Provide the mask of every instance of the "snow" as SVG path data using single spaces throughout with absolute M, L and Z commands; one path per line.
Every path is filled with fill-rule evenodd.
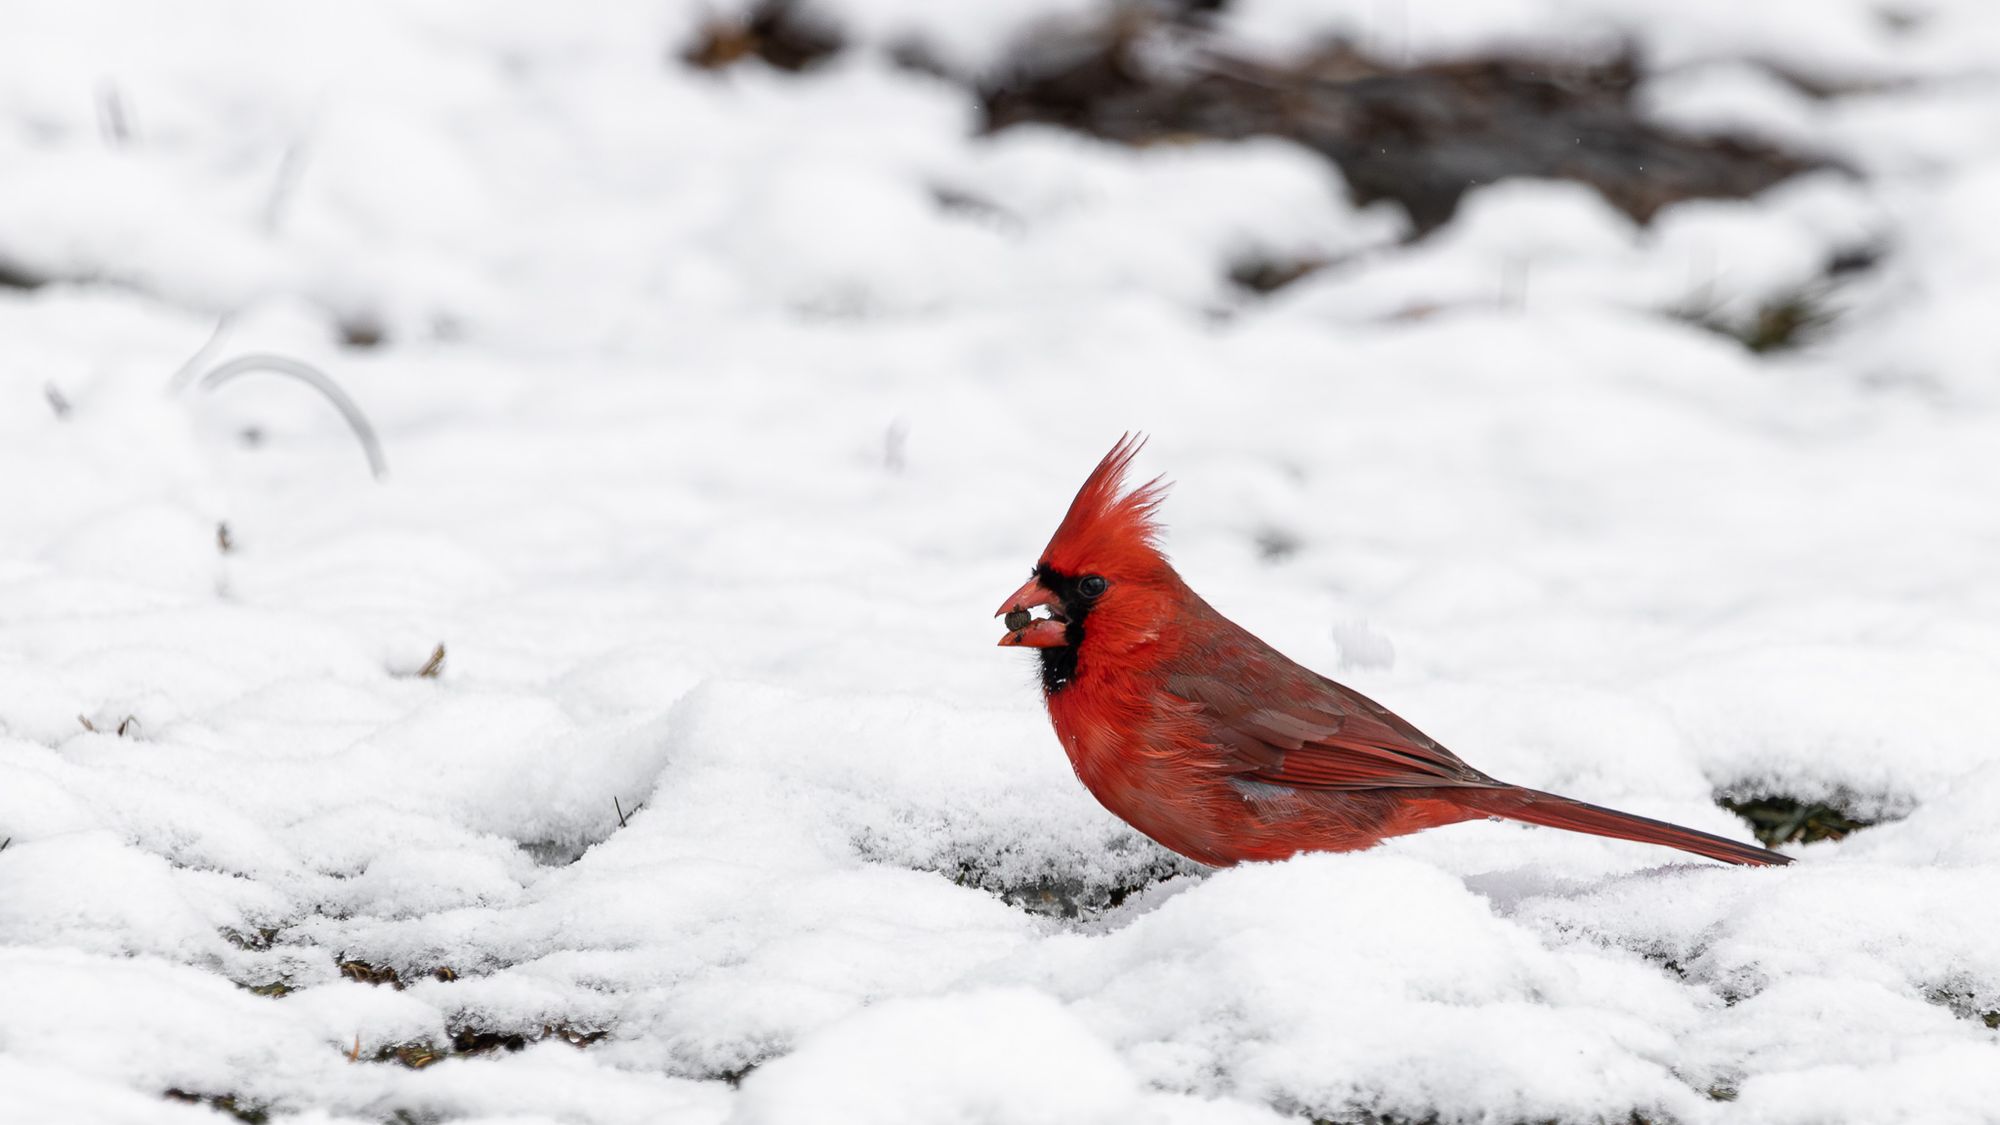
M 1417 243 L 1393 208 L 1352 206 L 1333 168 L 1276 140 L 1122 149 L 1038 127 L 981 139 L 967 89 L 888 61 L 910 38 L 968 74 L 1085 4 L 816 3 L 856 46 L 806 73 L 689 70 L 678 53 L 702 21 L 741 5 L 73 5 L 31 1 L 0 43 L 0 273 L 50 281 L 0 290 L 0 1026 L 0 1119 L 218 1121 L 171 1090 L 303 1122 L 1278 1122 L 1283 1120 L 1989 1122 L 1999 1101 L 2000 750 L 1989 720 L 1999 661 L 2000 236 L 1986 218 L 2000 178 L 2000 12 L 1976 0 L 1930 3 L 1892 20 L 1867 3 L 1232 4 L 1217 33 L 1274 52 L 1342 32 L 1416 56 L 1629 42 L 1655 66 L 1639 100 L 1661 122 L 1746 128 L 1841 162 L 1751 200 L 1677 204 L 1642 227 L 1579 185 L 1512 180 L 1473 191 L 1452 223 Z M 1501 824 L 1461 825 L 1356 853 L 1207 873 L 1160 851 L 1092 803 L 1051 738 L 1027 659 L 997 647 L 991 608 L 1018 583 L 1090 465 L 1126 429 L 1152 433 L 1140 470 L 1173 476 L 1168 547 L 1195 588 L 1272 643 L 1388 704 L 1496 776 L 1744 838 L 1714 795 L 1784 794 L 1895 819 L 1750 872 L 1634 845 Z M 1883 257 L 1828 295 L 1841 318 L 1811 347 L 1757 357 L 1673 312 L 1740 322 L 1860 249 Z M 215 335 L 201 367 L 255 351 L 293 356 L 335 376 L 378 426 L 390 467 L 378 483 L 327 402 L 274 375 L 169 395 L 169 381 Z M 1267 299 L 1236 292 L 1227 271 L 1255 255 L 1331 263 Z M 393 1056 L 464 1035 L 505 1046 L 409 1068 Z M 1853 88 L 1813 98 L 1772 66 Z

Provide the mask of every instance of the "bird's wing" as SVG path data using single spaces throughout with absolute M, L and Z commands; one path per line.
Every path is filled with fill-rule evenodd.
M 1247 780 L 1306 789 L 1345 790 L 1397 787 L 1486 786 L 1497 784 L 1378 703 L 1302 667 L 1251 638 L 1256 650 L 1231 645 L 1232 652 L 1212 654 L 1220 659 L 1168 675 L 1165 690 L 1194 705 L 1212 741 Z

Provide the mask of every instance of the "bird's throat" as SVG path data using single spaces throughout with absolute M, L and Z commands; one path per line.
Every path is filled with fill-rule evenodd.
M 1079 669 L 1079 651 L 1085 634 L 1082 620 L 1072 620 L 1065 628 L 1065 644 L 1037 649 L 1040 666 L 1042 685 L 1045 695 L 1053 696 L 1073 683 Z
M 1065 615 L 1064 644 L 1037 649 L 1045 696 L 1053 696 L 1069 687 L 1078 676 L 1080 654 L 1086 634 L 1086 622 L 1091 612 L 1091 599 L 1084 596 L 1078 587 L 1080 576 L 1060 571 L 1041 563 L 1036 570 L 1041 582 L 1059 598 Z

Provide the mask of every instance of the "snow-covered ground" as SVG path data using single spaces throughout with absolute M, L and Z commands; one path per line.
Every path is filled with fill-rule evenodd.
M 1663 122 L 1752 130 L 1847 164 L 1744 202 L 1683 203 L 1640 228 L 1580 185 L 1511 181 L 1476 191 L 1450 226 L 1411 245 L 1394 209 L 1351 207 L 1331 166 L 1279 141 L 1124 149 L 1037 128 L 982 139 L 964 87 L 892 66 L 884 49 L 915 34 L 962 68 L 988 67 L 1036 6 L 830 1 L 855 46 L 811 73 L 692 71 L 677 57 L 710 8 L 661 0 L 545 4 L 12 1 L 0 45 L 0 271 L 38 287 L 0 286 L 0 1058 L 0 1119 L 11 1121 L 426 1121 L 983 1123 L 1396 1121 L 1987 1122 L 2000 1112 L 2000 739 L 2000 10 L 1986 0 L 1354 5 L 1241 0 L 1221 31 L 1260 52 L 1339 30 L 1405 55 L 1632 40 L 1660 69 L 1639 95 Z M 1134 836 L 1076 785 L 1041 713 L 1029 658 L 997 647 L 992 607 L 1020 581 L 1086 470 L 1125 429 L 1153 434 L 1140 468 L 1173 476 L 1169 549 L 1196 589 L 1282 649 L 1384 701 L 1496 776 L 1744 837 L 1714 794 L 1780 794 L 1895 819 L 1756 872 L 1550 830 L 1468 824 L 1350 854 L 1201 874 Z M 1859 247 L 1884 256 L 1831 297 L 1844 315 L 1813 348 L 1764 357 L 1664 312 L 1696 302 L 1739 318 Z M 391 471 L 379 484 L 326 401 L 274 375 L 173 395 L 167 388 L 229 314 L 195 372 L 234 355 L 275 351 L 332 373 L 379 427 Z M 1231 290 L 1230 262 L 1256 252 L 1341 262 L 1264 300 Z M 1813 98 L 1770 66 L 1842 89 Z

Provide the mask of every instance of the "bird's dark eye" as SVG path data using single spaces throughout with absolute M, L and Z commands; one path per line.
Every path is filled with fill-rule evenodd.
M 1086 575 L 1078 581 L 1077 588 L 1080 594 L 1087 598 L 1095 598 L 1103 594 L 1108 587 L 1109 583 L 1105 578 L 1097 575 Z

